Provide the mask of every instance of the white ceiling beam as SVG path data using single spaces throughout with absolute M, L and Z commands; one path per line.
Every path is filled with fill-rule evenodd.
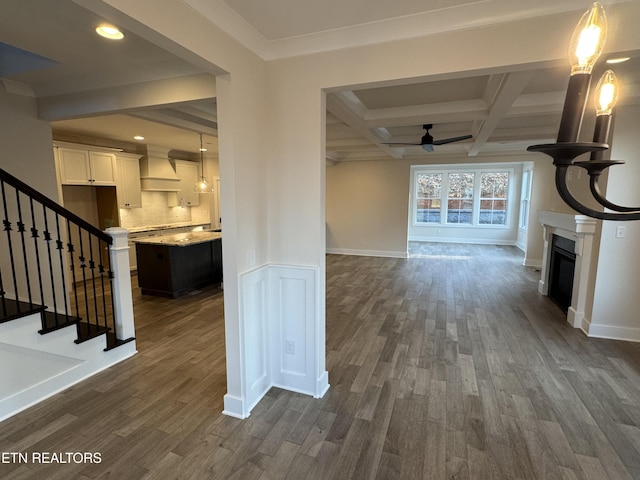
M 166 125 L 192 131 L 216 136 L 218 135 L 217 124 L 203 119 L 187 118 L 181 117 L 170 111 L 162 110 L 143 110 L 130 113 L 130 116 L 147 120 Z
M 50 121 L 60 120 L 107 114 L 120 113 L 161 105 L 167 106 L 178 103 L 197 100 L 212 99 L 216 97 L 215 77 L 209 74 L 204 73 L 135 84 L 49 97 L 42 97 L 38 99 L 38 115 L 40 119 Z
M 368 110 L 364 118 L 367 128 L 409 126 L 427 123 L 437 124 L 442 123 L 470 121 L 487 118 L 488 114 L 488 107 L 484 100 L 471 100 L 432 104 Z
M 520 95 L 513 103 L 511 107 L 506 114 L 506 116 L 526 116 L 531 115 L 560 114 L 564 103 L 565 91 L 556 91 L 543 93 Z
M 210 122 L 217 123 L 217 109 L 215 99 L 210 102 L 191 103 L 183 105 L 174 106 L 173 109 L 175 109 L 190 115 L 197 117 L 202 118 Z
M 474 138 L 474 142 L 469 152 L 469 156 L 476 156 L 493 132 L 499 123 L 534 75 L 534 71 L 524 71 L 511 73 L 505 76 L 494 102 L 491 106 L 488 117 L 484 121 Z
M 327 95 L 327 110 L 334 115 L 339 118 L 353 130 L 355 134 L 360 136 L 375 145 L 387 155 L 396 158 L 402 158 L 399 149 L 391 148 L 385 145 L 380 145 L 380 140 L 366 125 L 364 121 L 363 115 L 367 110 L 352 92 L 340 92 L 333 94 Z
M 501 73 L 499 74 L 494 74 L 490 75 L 485 90 L 483 97 L 484 100 L 487 105 L 492 105 L 495 101 L 498 95 L 506 74 Z

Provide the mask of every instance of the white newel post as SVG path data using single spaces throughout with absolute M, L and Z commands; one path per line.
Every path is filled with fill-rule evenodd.
M 113 239 L 113 244 L 110 250 L 110 257 L 113 274 L 113 279 L 112 286 L 113 290 L 114 314 L 117 333 L 117 339 L 124 340 L 135 337 L 135 331 L 131 283 L 129 260 L 128 230 L 120 227 L 112 227 L 105 230 Z

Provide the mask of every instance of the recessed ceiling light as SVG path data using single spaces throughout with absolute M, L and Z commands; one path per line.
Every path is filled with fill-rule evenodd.
M 140 135 L 133 136 L 134 140 L 141 141 L 145 139 L 145 137 Z
M 124 38 L 124 34 L 116 27 L 112 25 L 106 24 L 101 24 L 96 29 L 96 33 L 105 38 L 117 40 Z
M 206 148 L 200 148 L 199 151 L 204 152 L 208 151 L 207 150 Z
M 606 63 L 611 64 L 616 64 L 625 62 L 631 59 L 629 58 L 631 57 L 621 57 L 617 58 L 613 58 L 606 60 Z

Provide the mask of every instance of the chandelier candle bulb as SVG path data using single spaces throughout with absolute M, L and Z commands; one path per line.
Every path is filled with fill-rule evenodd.
M 603 49 L 606 37 L 607 27 L 606 15 L 601 4 L 597 2 L 582 17 L 574 30 L 569 47 L 569 53 L 571 60 L 571 73 L 561 119 L 557 142 L 573 142 L 577 140 L 588 96 L 592 69 Z
M 593 142 L 598 143 L 608 143 L 610 128 L 612 117 L 612 111 L 618 96 L 618 88 L 617 79 L 613 71 L 607 70 L 600 79 L 596 88 L 596 122 L 594 131 Z M 593 151 L 590 156 L 590 161 L 597 161 L 602 160 L 605 151 Z

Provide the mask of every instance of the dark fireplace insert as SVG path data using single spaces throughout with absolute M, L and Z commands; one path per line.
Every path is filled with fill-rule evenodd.
M 573 283 L 575 267 L 575 242 L 571 240 L 557 235 L 553 235 L 550 259 L 549 284 L 549 297 L 556 303 L 566 312 L 571 305 Z

